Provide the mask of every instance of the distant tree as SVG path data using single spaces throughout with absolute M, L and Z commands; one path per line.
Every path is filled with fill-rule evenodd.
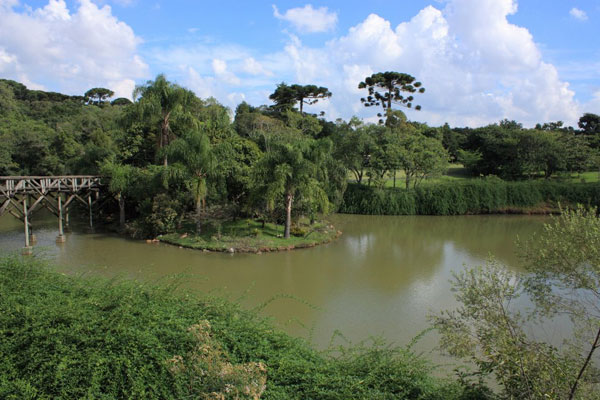
M 277 107 L 281 109 L 292 108 L 297 103 L 299 103 L 300 114 L 303 114 L 303 104 L 311 105 L 316 103 L 321 99 L 331 98 L 332 94 L 327 88 L 314 85 L 302 85 L 294 84 L 290 86 L 282 82 L 281 84 L 277 85 L 277 89 L 268 97 L 274 101 Z
M 126 98 L 121 97 L 116 99 L 111 102 L 111 105 L 116 106 L 123 106 L 127 105 L 132 104 L 132 101 Z
M 411 108 L 414 100 L 413 93 L 424 93 L 425 89 L 420 82 L 416 81 L 416 78 L 408 74 L 390 71 L 377 73 L 365 78 L 365 81 L 359 83 L 358 89 L 368 89 L 368 97 L 361 98 L 361 102 L 367 107 L 374 106 L 382 106 L 383 110 L 383 114 L 377 114 L 381 117 L 391 109 L 393 104 Z M 420 104 L 413 107 L 417 110 L 421 109 Z M 406 96 L 402 93 L 407 93 L 410 95 Z M 383 123 L 382 119 L 379 123 Z
M 600 115 L 589 113 L 585 113 L 579 120 L 578 125 L 581 130 L 583 134 L 589 135 L 593 135 L 600 134 Z
M 498 125 L 502 128 L 508 130 L 519 130 L 523 129 L 523 125 L 520 123 L 514 120 L 509 120 L 505 118 L 506 119 L 501 120 Z
M 413 188 L 417 186 L 422 180 L 426 178 L 440 175 L 446 171 L 448 165 L 449 155 L 442 145 L 441 141 L 424 135 L 420 133 L 401 134 L 397 144 L 388 150 L 388 156 L 397 159 L 394 165 L 398 165 L 405 171 L 405 185 L 408 190 L 412 182 Z
M 186 128 L 192 128 L 197 125 L 197 121 L 189 110 L 189 106 L 195 96 L 192 92 L 168 81 L 165 75 L 161 74 L 156 77 L 154 81 L 148 81 L 145 85 L 137 86 L 134 91 L 133 95 L 134 99 L 140 98 L 136 104 L 139 117 L 144 118 L 150 118 L 157 122 L 159 129 L 158 136 L 158 148 L 161 149 L 168 145 L 175 137 L 172 126 L 176 123 L 180 123 Z M 163 165 L 167 167 L 168 163 L 167 152 L 163 152 Z
M 334 137 L 335 148 L 334 155 L 336 159 L 341 161 L 346 168 L 352 172 L 357 183 L 361 184 L 366 172 L 370 165 L 371 158 L 376 150 L 375 132 L 378 127 L 370 125 L 357 124 L 358 120 L 354 119 L 347 124 L 343 124 Z
M 114 96 L 114 92 L 112 90 L 104 88 L 93 88 L 89 90 L 84 94 L 84 101 L 88 104 L 98 105 L 102 105 L 108 101 L 108 99 Z

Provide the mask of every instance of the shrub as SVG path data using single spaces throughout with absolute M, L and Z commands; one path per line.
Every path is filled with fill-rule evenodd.
M 408 190 L 397 188 L 376 188 L 355 184 L 348 185 L 339 213 L 377 215 L 458 215 L 500 212 L 508 208 L 522 208 L 533 207 L 545 203 L 582 204 L 596 206 L 600 204 L 600 185 L 592 183 L 576 183 L 543 181 L 507 182 L 494 177 L 486 179 L 474 179 L 464 183 L 450 184 L 446 183 L 421 186 L 413 190 Z

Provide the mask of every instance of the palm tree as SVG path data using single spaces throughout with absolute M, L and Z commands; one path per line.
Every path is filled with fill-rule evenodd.
M 291 217 L 294 200 L 298 195 L 309 200 L 319 206 L 321 210 L 326 211 L 329 205 L 329 201 L 321 183 L 316 178 L 323 158 L 320 143 L 314 140 L 302 138 L 287 142 L 278 142 L 272 145 L 272 151 L 266 152 L 253 169 L 253 177 L 256 188 L 263 193 L 269 209 L 273 209 L 276 201 L 283 198 L 286 214 L 284 237 L 289 239 L 291 228 Z
M 194 198 L 196 215 L 196 229 L 197 233 L 201 233 L 202 212 L 205 207 L 205 200 L 207 192 L 207 188 L 206 179 L 215 171 L 216 161 L 207 135 L 199 129 L 195 129 L 189 131 L 177 139 L 170 143 L 165 152 L 171 157 L 174 163 L 170 168 L 177 174 L 184 177 L 186 184 Z
M 164 74 L 159 74 L 154 81 L 148 81 L 146 84 L 136 87 L 133 93 L 134 99 L 140 98 L 136 103 L 138 114 L 141 118 L 148 118 L 154 121 L 158 124 L 157 143 L 159 151 L 168 145 L 175 137 L 173 130 L 173 125 L 177 124 L 181 125 L 185 128 L 195 127 L 198 123 L 192 114 L 188 109 L 195 96 L 192 92 L 178 85 L 168 81 Z M 167 153 L 163 151 L 163 165 L 168 166 Z

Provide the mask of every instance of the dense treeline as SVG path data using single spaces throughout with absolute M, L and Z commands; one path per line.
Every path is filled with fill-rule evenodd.
M 507 181 L 553 177 L 565 172 L 579 172 L 597 168 L 600 127 L 600 116 L 586 113 L 580 120 L 579 129 L 563 127 L 561 122 L 540 124 L 534 129 L 526 129 L 512 120 L 475 129 L 430 126 L 408 120 L 403 112 L 392 109 L 393 104 L 412 108 L 413 96 L 426 90 L 411 75 L 392 72 L 374 74 L 358 85 L 369 93 L 361 102 L 368 107 L 381 107 L 380 124 L 370 124 L 356 118 L 332 122 L 304 111 L 303 105 L 327 100 L 333 94 L 325 87 L 279 84 L 271 97 L 275 105 L 255 107 L 242 102 L 233 113 L 213 99 L 200 99 L 190 91 L 168 81 L 162 74 L 135 89 L 134 102 L 121 98 L 110 101 L 113 91 L 95 87 L 79 97 L 33 90 L 13 81 L 0 79 L 0 175 L 102 174 L 110 177 L 110 189 L 119 201 L 114 207 L 122 226 L 128 221 L 131 233 L 138 236 L 152 236 L 173 231 L 186 220 L 194 220 L 198 233 L 204 225 L 239 217 L 252 217 L 283 224 L 288 237 L 300 215 L 314 221 L 319 213 L 337 210 L 342 202 L 349 178 L 358 184 L 377 188 L 402 186 L 411 190 L 418 189 L 423 181 L 444 174 L 449 162 L 460 162 L 474 177 L 495 175 Z M 397 195 L 417 200 L 415 212 L 428 208 L 423 194 L 431 188 Z M 347 202 L 353 195 L 348 193 L 342 211 L 361 209 Z M 410 213 L 412 206 L 402 205 L 402 213 Z M 479 207 L 474 203 L 467 206 L 468 212 Z
M 596 207 L 600 205 L 600 185 L 593 183 L 573 183 L 546 181 L 507 182 L 497 179 L 489 179 L 473 180 L 461 183 L 430 185 L 419 187 L 411 191 L 403 191 L 390 188 L 383 189 L 353 184 L 349 185 L 339 210 L 343 213 L 375 215 L 455 215 L 510 212 L 534 207 L 549 203 L 553 205 L 558 203 L 574 205 L 579 204 Z
M 533 129 L 525 129 L 519 124 L 512 121 L 503 121 L 497 124 L 475 129 L 451 129 L 447 126 L 443 127 L 444 142 L 453 158 L 464 165 L 470 173 L 476 176 L 496 175 L 504 179 L 515 179 L 540 176 L 547 178 L 561 172 L 580 172 L 589 170 L 598 165 L 598 128 L 589 126 L 585 120 L 594 116 L 587 113 L 580 121 L 581 130 L 562 128 L 562 122 L 540 125 Z

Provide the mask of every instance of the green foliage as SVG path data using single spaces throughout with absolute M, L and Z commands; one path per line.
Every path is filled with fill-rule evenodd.
M 456 310 L 443 312 L 432 319 L 441 336 L 441 346 L 453 356 L 469 358 L 477 365 L 481 373 L 493 373 L 501 385 L 504 397 L 528 399 L 560 398 L 567 399 L 599 399 L 598 382 L 599 367 L 594 353 L 600 346 L 600 295 L 597 290 L 600 285 L 600 221 L 595 208 L 589 209 L 579 206 L 574 210 L 563 210 L 561 215 L 545 226 L 540 236 L 532 238 L 520 247 L 525 273 L 514 273 L 492 260 L 484 267 L 469 269 L 454 276 L 453 290 L 460 305 Z M 536 338 L 528 333 L 532 324 L 565 324 L 559 317 L 568 317 L 571 321 L 570 332 L 561 350 L 544 341 L 551 338 Z M 522 312 L 515 310 L 515 304 L 522 302 L 524 297 L 534 304 Z
M 449 184 L 445 183 L 420 186 L 413 190 L 406 190 L 389 188 L 378 189 L 362 185 L 350 184 L 344 195 L 344 200 L 339 209 L 340 213 L 379 215 L 457 215 L 504 212 L 535 207 L 546 203 L 555 204 L 560 203 L 573 205 L 578 203 L 597 206 L 600 200 L 600 188 L 597 184 L 569 183 L 542 181 L 507 182 L 497 179 L 475 179 L 462 183 Z
M 316 141 L 309 138 L 302 138 L 289 141 L 278 141 L 273 144 L 271 150 L 265 153 L 259 161 L 255 164 L 252 172 L 253 176 L 253 190 L 265 203 L 268 210 L 272 211 L 277 203 L 284 205 L 286 212 L 284 237 L 289 238 L 290 234 L 292 209 L 295 200 L 305 202 L 311 210 L 328 212 L 329 200 L 322 184 L 317 178 L 319 170 L 323 165 L 331 148 L 331 143 L 327 140 Z
M 114 96 L 114 92 L 112 90 L 104 88 L 93 88 L 89 90 L 84 94 L 84 100 L 87 104 L 100 106 L 106 103 L 110 98 Z
M 384 112 L 390 111 L 394 103 L 411 109 L 414 98 L 413 93 L 424 93 L 425 89 L 413 76 L 403 73 L 388 71 L 381 73 L 376 73 L 364 79 L 366 80 L 358 84 L 358 89 L 368 89 L 368 97 L 361 98 L 361 102 L 367 107 L 376 106 L 382 106 Z M 416 105 L 415 109 L 420 111 L 421 105 Z M 403 92 L 410 94 L 406 97 Z M 382 113 L 377 116 L 383 117 Z M 379 123 L 383 123 L 382 119 Z
M 332 94 L 327 88 L 314 85 L 303 85 L 295 84 L 289 85 L 282 83 L 277 85 L 275 92 L 270 95 L 269 99 L 274 100 L 276 110 L 281 111 L 291 110 L 297 102 L 299 104 L 300 112 L 303 115 L 303 108 L 304 104 L 311 105 L 317 103 L 319 99 L 331 98 Z
M 146 199 L 141 202 L 139 206 L 139 217 L 135 222 L 132 228 L 132 236 L 139 238 L 153 238 L 159 235 L 175 231 L 179 221 L 181 221 L 183 213 L 183 206 L 181 202 L 168 196 L 167 194 L 162 193 L 157 195 L 152 199 Z
M 575 375 L 576 366 L 571 358 L 562 356 L 555 347 L 543 342 L 538 342 L 528 337 L 525 327 L 528 319 L 513 307 L 524 294 L 522 282 L 519 277 L 494 261 L 490 261 L 486 266 L 467 270 L 456 274 L 452 283 L 456 298 L 461 305 L 455 310 L 443 312 L 432 318 L 434 325 L 441 335 L 441 347 L 451 355 L 472 360 L 482 373 L 493 373 L 501 385 L 506 398 L 532 399 L 555 398 L 567 398 L 569 377 Z
M 168 81 L 163 74 L 159 74 L 154 81 L 148 81 L 145 85 L 137 86 L 134 92 L 134 98 L 139 98 L 134 105 L 139 119 L 149 119 L 154 126 L 158 149 L 165 147 L 176 137 L 180 130 L 185 131 L 198 125 L 198 121 L 191 112 L 190 107 L 196 97 L 192 92 L 173 83 Z M 165 167 L 168 163 L 166 154 L 164 154 L 163 163 Z
M 249 396 L 248 385 L 259 389 L 266 368 L 266 387 L 260 399 L 393 399 L 448 400 L 473 398 L 472 388 L 434 378 L 430 374 L 431 366 L 407 349 L 395 347 L 377 342 L 323 353 L 312 350 L 303 340 L 290 337 L 274 328 L 270 322 L 227 301 L 181 290 L 173 293 L 177 282 L 161 287 L 133 282 L 72 277 L 53 272 L 33 259 L 3 258 L 0 262 L 0 380 L 0 397 L 5 399 L 62 398 L 118 398 L 131 399 L 210 398 L 211 392 L 223 393 L 225 399 Z
M 504 121 L 499 124 L 492 125 L 470 131 L 466 137 L 463 148 L 457 151 L 458 160 L 464 164 L 473 175 L 495 175 L 505 179 L 520 179 L 526 177 L 542 176 L 548 178 L 559 172 L 572 171 L 585 171 L 594 167 L 597 163 L 596 156 L 586 139 L 561 130 L 550 131 L 546 130 L 526 130 L 514 121 Z

